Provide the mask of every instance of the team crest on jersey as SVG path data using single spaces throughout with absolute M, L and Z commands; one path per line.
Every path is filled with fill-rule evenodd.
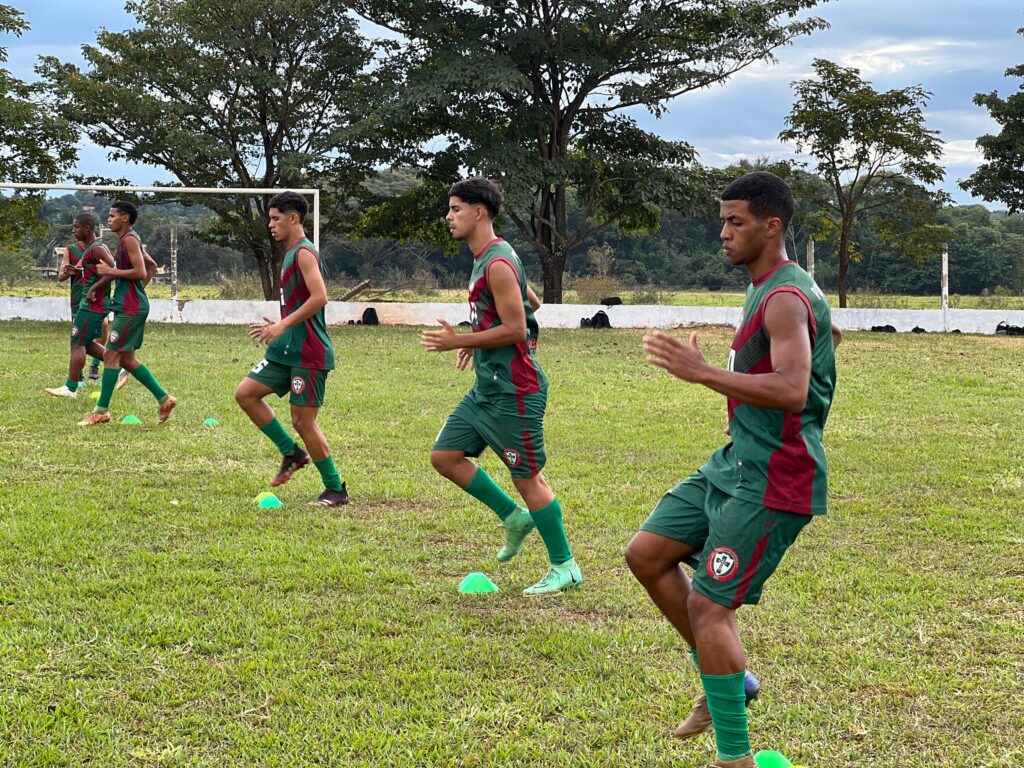
M 738 571 L 739 559 L 734 551 L 726 547 L 717 547 L 712 551 L 707 560 L 707 570 L 710 577 L 717 581 L 727 581 L 734 577 Z
M 510 467 L 518 467 L 522 461 L 522 456 L 516 449 L 507 448 L 503 450 L 502 455 L 504 462 Z
M 297 394 L 302 394 L 306 387 L 306 381 L 301 377 L 296 376 L 292 379 L 291 386 L 293 393 Z
M 117 342 L 120 337 L 119 332 L 115 330 L 111 330 L 109 338 L 110 342 Z

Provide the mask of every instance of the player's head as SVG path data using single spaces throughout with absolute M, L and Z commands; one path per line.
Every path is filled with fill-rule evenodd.
M 777 251 L 784 241 L 784 234 L 794 213 L 795 203 L 792 192 L 783 179 L 769 172 L 758 171 L 744 175 L 729 184 L 720 196 L 720 216 L 723 223 L 721 234 L 725 252 L 730 261 L 735 264 L 746 264 L 757 258 L 767 250 Z
M 108 216 L 108 227 L 116 233 L 121 234 L 131 228 L 137 220 L 138 216 L 138 210 L 136 206 L 129 202 L 125 201 L 116 201 L 111 206 Z
M 295 192 L 287 191 L 274 196 L 268 204 L 269 226 L 272 237 L 278 241 L 288 240 L 292 233 L 302 229 L 304 219 L 308 212 L 308 204 L 303 196 Z
M 445 218 L 452 236 L 459 240 L 467 240 L 480 225 L 493 226 L 493 221 L 500 212 L 503 200 L 501 191 L 495 183 L 483 177 L 475 177 L 460 181 L 453 185 L 449 192 L 449 209 Z
M 98 224 L 98 220 L 94 214 L 87 212 L 82 212 L 77 215 L 73 221 L 72 228 L 72 235 L 78 242 L 87 242 L 94 237 Z

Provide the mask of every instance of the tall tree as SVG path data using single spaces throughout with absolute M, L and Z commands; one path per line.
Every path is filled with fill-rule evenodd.
M 969 178 L 961 183 L 961 187 L 989 201 L 1000 201 L 1006 204 L 1011 213 L 1024 211 L 1024 81 L 1018 87 L 1018 92 L 1003 99 L 995 92 L 974 95 L 974 103 L 987 108 L 993 118 L 1001 127 L 1000 133 L 993 135 L 984 135 L 978 138 L 977 144 L 986 160 Z M 1008 77 L 1024 78 L 1024 64 L 1006 70 L 1004 74 Z M 1024 27 L 1017 31 L 1024 36 Z
M 63 100 L 65 116 L 98 145 L 110 149 L 110 157 L 163 167 L 182 185 L 201 187 L 321 187 L 334 195 L 327 224 L 337 224 L 349 194 L 372 169 L 371 156 L 348 138 L 364 116 L 370 89 L 367 82 L 372 53 L 343 4 L 306 0 L 135 0 L 126 4 L 140 27 L 123 32 L 100 31 L 96 46 L 83 46 L 88 71 L 47 56 L 39 70 Z M 270 240 L 266 225 L 267 197 L 238 195 L 196 198 L 220 217 L 220 244 L 231 245 L 255 257 L 267 299 L 277 296 L 282 252 Z
M 683 141 L 669 141 L 641 129 L 626 109 L 641 108 L 661 117 L 674 97 L 724 81 L 753 62 L 772 60 L 775 49 L 826 25 L 819 18 L 796 19 L 796 15 L 820 0 L 483 0 L 455 3 L 445 0 L 355 0 L 352 6 L 370 20 L 397 33 L 404 42 L 390 63 L 402 76 L 404 85 L 382 123 L 388 126 L 386 141 L 409 148 L 408 159 L 421 167 L 429 189 L 443 198 L 445 186 L 467 169 L 503 181 L 508 215 L 525 240 L 536 250 L 543 270 L 545 302 L 560 302 L 567 254 L 614 224 L 624 231 L 649 230 L 657 225 L 663 207 L 686 209 L 704 190 L 702 170 L 693 164 L 694 150 Z M 584 211 L 574 224 L 568 223 L 569 192 L 574 191 Z
M 828 220 L 836 233 L 839 265 L 838 290 L 841 308 L 847 305 L 846 280 L 851 257 L 856 255 L 853 230 L 859 214 L 902 201 L 907 215 L 913 215 L 922 228 L 930 224 L 940 202 L 947 198 L 943 193 L 934 193 L 929 205 L 921 206 L 918 183 L 935 184 L 945 176 L 939 163 L 943 147 L 936 131 L 925 128 L 923 110 L 932 95 L 919 86 L 880 92 L 860 77 L 859 69 L 842 67 L 819 58 L 812 63 L 817 77 L 792 83 L 797 97 L 779 138 L 795 143 L 799 151 L 807 150 L 816 160 L 817 170 L 830 186 L 832 212 Z M 892 226 L 887 230 L 894 240 L 909 244 L 923 232 Z
M 75 160 L 75 136 L 68 123 L 53 114 L 45 99 L 45 92 L 37 85 L 24 83 L 10 73 L 8 69 L 0 67 L 0 181 L 19 183 L 51 183 L 56 181 Z M 0 247 L 18 244 L 21 230 L 38 224 L 39 195 L 17 195 L 13 197 L 0 197 Z M 0 34 L 20 35 L 29 28 L 19 11 L 8 5 L 0 4 Z M 8 60 L 7 48 L 0 45 L 0 65 Z

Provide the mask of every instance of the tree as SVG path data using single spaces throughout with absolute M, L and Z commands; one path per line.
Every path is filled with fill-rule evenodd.
M 388 63 L 403 86 L 382 124 L 387 126 L 385 140 L 406 150 L 406 158 L 420 167 L 428 189 L 440 197 L 442 215 L 445 188 L 466 170 L 502 180 L 509 216 L 512 224 L 537 253 L 543 272 L 545 302 L 560 303 L 567 255 L 613 225 L 628 233 L 656 228 L 663 208 L 688 209 L 695 199 L 707 194 L 703 170 L 693 164 L 694 151 L 686 142 L 665 140 L 642 129 L 624 110 L 641 107 L 660 117 L 674 97 L 719 83 L 755 61 L 773 60 L 773 50 L 826 25 L 818 18 L 795 20 L 796 13 L 816 5 L 819 0 L 745 0 L 741 3 L 718 0 L 600 0 L 480 0 L 456 3 L 445 0 L 355 0 L 353 7 L 370 20 L 397 33 L 404 43 Z M 569 197 L 574 192 L 583 210 L 573 226 L 568 221 Z
M 903 210 L 922 227 L 930 224 L 928 210 L 934 212 L 946 197 L 943 193 L 933 193 L 927 206 L 921 206 L 918 183 L 935 184 L 945 176 L 940 164 L 942 142 L 938 138 L 938 132 L 925 128 L 922 110 L 932 95 L 917 85 L 878 93 L 857 71 L 818 58 L 813 65 L 817 78 L 793 82 L 797 98 L 779 138 L 795 143 L 799 152 L 806 148 L 817 162 L 817 171 L 827 181 L 831 194 L 829 223 L 838 238 L 838 290 L 841 308 L 846 306 L 847 292 L 846 280 L 851 257 L 857 256 L 852 234 L 859 214 L 900 201 L 906 203 Z M 908 246 L 920 247 L 922 231 L 892 226 L 887 232 Z
M 1003 99 L 995 92 L 974 95 L 974 104 L 986 107 L 994 120 L 1002 126 L 998 135 L 984 135 L 978 138 L 977 145 L 986 159 L 971 176 L 960 184 L 962 188 L 988 201 L 1001 201 L 1007 205 L 1010 213 L 1024 212 L 1024 82 L 1018 88 L 1018 92 Z M 1005 70 L 1005 76 L 1024 78 L 1024 64 Z M 1024 36 L 1024 27 L 1017 31 Z
M 75 136 L 66 122 L 53 114 L 43 98 L 41 87 L 24 83 L 11 75 L 7 69 L 0 67 L 0 181 L 48 183 L 55 182 L 75 160 Z M 0 249 L 16 248 L 23 229 L 37 227 L 40 196 L 18 196 L 0 198 Z M 19 11 L 11 6 L 0 4 L 0 33 L 20 36 L 28 27 Z M 7 49 L 0 46 L 0 64 L 7 62 Z
M 159 166 L 169 171 L 181 185 L 201 187 L 320 187 L 332 195 L 325 202 L 327 230 L 338 225 L 350 193 L 372 169 L 371 153 L 350 138 L 364 116 L 372 89 L 367 85 L 372 52 L 343 5 L 315 0 L 184 0 L 180 2 L 136 0 L 126 3 L 141 27 L 119 33 L 100 31 L 96 45 L 83 48 L 89 71 L 45 57 L 39 71 L 62 98 L 65 116 L 94 142 L 111 150 L 111 157 Z M 283 252 L 271 242 L 266 225 L 268 197 L 233 195 L 222 198 L 192 198 L 213 210 L 220 220 L 218 244 L 237 247 L 256 258 L 266 299 L 277 296 Z

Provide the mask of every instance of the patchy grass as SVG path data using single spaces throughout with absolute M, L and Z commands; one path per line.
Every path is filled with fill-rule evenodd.
M 354 498 L 349 507 L 333 512 L 306 506 L 320 488 L 312 467 L 279 490 L 283 509 L 260 510 L 252 503 L 278 466 L 274 448 L 235 407 L 232 389 L 262 354 L 241 329 L 151 325 L 141 357 L 181 404 L 167 424 L 156 427 L 154 400 L 135 382 L 114 396 L 113 413 L 140 415 L 142 426 L 74 427 L 93 402 L 46 399 L 41 388 L 64 380 L 67 329 L 63 324 L 5 323 L 0 358 L 0 734 L 0 765 L 35 766 L 702 766 L 710 760 L 711 739 L 681 745 L 668 736 L 700 687 L 679 641 L 627 572 L 622 548 L 664 491 L 699 465 L 723 439 L 725 402 L 709 391 L 670 379 L 644 363 L 638 331 L 549 331 L 542 334 L 541 358 L 553 382 L 547 419 L 548 479 L 564 503 L 570 540 L 588 581 L 580 591 L 548 600 L 520 595 L 546 568 L 537 538 L 507 566 L 493 560 L 502 535 L 493 515 L 433 472 L 426 457 L 433 437 L 471 382 L 446 358 L 422 352 L 415 329 L 351 327 L 332 328 L 339 359 L 320 420 Z M 762 605 L 740 611 L 741 633 L 765 692 L 750 712 L 755 748 L 775 748 L 811 768 L 996 767 L 1024 761 L 1022 710 L 1024 442 L 1019 439 L 1021 341 L 1016 338 L 851 334 L 839 351 L 840 383 L 827 434 L 832 470 L 832 511 L 807 529 L 767 587 Z M 473 570 L 484 570 L 502 587 L 498 595 L 459 597 L 455 585 Z M 730 331 L 706 329 L 699 336 L 710 360 L 725 361 Z M 482 462 L 503 485 L 511 486 L 495 456 Z

